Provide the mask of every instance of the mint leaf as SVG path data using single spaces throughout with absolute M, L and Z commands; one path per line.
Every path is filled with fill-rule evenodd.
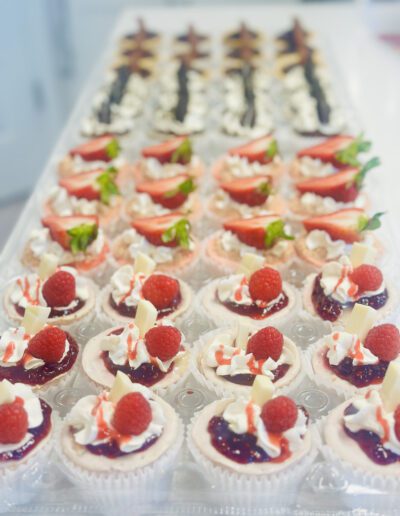
M 169 198 L 174 197 L 174 196 L 179 193 L 183 193 L 186 197 L 187 196 L 196 189 L 196 186 L 192 178 L 189 178 L 181 183 L 178 187 L 172 190 L 165 193 L 163 197 Z
M 189 138 L 186 138 L 173 153 L 171 157 L 171 163 L 180 163 L 185 164 L 189 163 L 192 157 L 192 146 L 191 142 Z
M 268 148 L 266 152 L 267 157 L 271 159 L 272 159 L 277 155 L 279 150 L 277 142 L 274 138 L 270 143 Z
M 361 215 L 358 220 L 358 224 L 357 228 L 358 232 L 368 231 L 375 230 L 381 227 L 381 222 L 380 218 L 386 213 L 384 212 L 379 212 L 375 214 L 370 218 L 365 215 Z
M 175 241 L 183 248 L 188 249 L 190 245 L 190 231 L 191 227 L 190 222 L 186 219 L 181 219 L 175 224 L 169 228 L 163 233 L 161 238 L 164 243 L 167 243 Z
M 354 179 L 354 183 L 359 191 L 362 188 L 363 182 L 367 173 L 373 168 L 380 165 L 380 159 L 376 157 L 374 157 L 365 164 L 355 176 Z
M 117 170 L 113 167 L 109 167 L 96 179 L 96 183 L 99 185 L 100 191 L 100 199 L 103 204 L 109 205 L 110 199 L 113 195 L 119 195 L 120 193 L 119 189 L 115 181 Z
M 363 134 L 361 134 L 347 146 L 342 149 L 335 154 L 336 160 L 344 164 L 347 164 L 353 166 L 358 166 L 361 164 L 357 158 L 358 154 L 360 153 L 369 151 L 371 147 L 371 142 L 363 139 Z
M 114 159 L 118 156 L 121 150 L 118 140 L 114 138 L 107 144 L 106 149 L 106 153 L 109 158 Z
M 265 247 L 268 249 L 272 247 L 276 242 L 277 240 L 281 239 L 290 240 L 294 240 L 293 236 L 286 233 L 284 227 L 284 221 L 280 220 L 276 220 L 268 225 L 265 229 Z
M 257 189 L 258 192 L 263 195 L 268 196 L 272 193 L 272 188 L 270 184 L 266 181 L 266 182 L 261 183 Z
M 98 232 L 98 226 L 95 224 L 82 224 L 69 230 L 67 230 L 67 234 L 71 237 L 69 245 L 71 250 L 73 254 L 86 251 L 87 247 L 97 238 Z

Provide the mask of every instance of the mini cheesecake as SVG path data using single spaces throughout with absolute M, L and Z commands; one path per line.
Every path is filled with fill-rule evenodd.
M 278 271 L 269 267 L 257 268 L 261 266 L 253 260 L 251 269 L 247 269 L 246 264 L 243 264 L 237 273 L 211 281 L 200 293 L 201 309 L 207 317 L 213 320 L 215 324 L 220 325 L 222 321 L 226 322 L 241 321 L 254 324 L 258 327 L 268 324 L 277 324 L 285 322 L 294 315 L 298 300 L 297 292 L 293 287 L 283 281 Z
M 235 270 L 245 255 L 249 254 L 256 254 L 263 259 L 265 264 L 278 268 L 291 266 L 290 265 L 295 256 L 294 243 L 294 238 L 291 234 L 291 230 L 287 223 L 278 214 L 269 214 L 269 215 L 244 219 L 235 219 L 224 222 L 222 231 L 215 232 L 206 242 L 204 250 L 205 256 L 218 266 L 224 270 Z
M 114 327 L 103 332 L 90 340 L 85 347 L 82 360 L 83 369 L 88 377 L 100 387 L 110 387 L 118 371 L 125 373 L 132 382 L 150 387 L 158 391 L 172 388 L 185 377 L 188 372 L 188 359 L 189 355 L 183 342 L 181 332 L 173 326 L 171 322 L 164 320 L 157 322 L 157 309 L 147 301 L 141 301 L 136 312 L 135 320 L 124 326 Z
M 301 359 L 299 351 L 293 341 L 283 335 L 275 327 L 265 327 L 258 331 L 239 323 L 236 327 L 230 327 L 224 330 L 215 330 L 201 337 L 198 343 L 197 352 L 194 358 L 194 374 L 208 387 L 213 389 L 218 394 L 225 393 L 229 395 L 233 393 L 237 395 L 245 395 L 249 393 L 257 376 L 264 376 L 272 381 L 275 389 L 290 389 L 302 378 L 301 371 Z
M 134 264 L 139 253 L 145 254 L 155 261 L 160 271 L 176 271 L 190 267 L 196 259 L 199 253 L 198 243 L 190 235 L 190 223 L 179 211 L 166 215 L 136 219 L 132 223 L 132 228 L 121 233 L 112 243 L 111 249 L 112 255 L 118 265 Z
M 364 264 L 354 267 L 347 256 L 343 256 L 337 261 L 326 263 L 319 274 L 311 274 L 306 278 L 303 293 L 303 301 L 305 310 L 323 320 L 334 322 L 339 321 L 344 324 L 351 312 L 352 307 L 357 303 L 369 306 L 377 310 L 380 319 L 388 315 L 396 304 L 398 298 L 393 288 L 385 282 L 381 271 L 375 266 Z
M 49 253 L 53 254 L 58 258 L 59 264 L 73 267 L 83 274 L 97 271 L 106 264 L 106 260 L 109 252 L 109 246 L 96 216 L 82 216 L 69 216 L 65 217 L 57 216 L 46 217 L 42 219 L 42 229 L 33 230 L 24 249 L 21 259 L 23 265 L 31 269 L 38 269 L 42 254 Z
M 134 175 L 137 184 L 148 181 L 155 181 L 172 178 L 184 174 L 195 178 L 202 175 L 204 170 L 204 166 L 198 156 L 193 153 L 192 142 L 187 136 L 180 136 L 165 141 L 160 144 L 144 147 L 141 151 L 141 160 L 136 163 Z

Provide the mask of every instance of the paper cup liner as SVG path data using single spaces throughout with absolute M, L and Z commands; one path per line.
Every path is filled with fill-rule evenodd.
M 253 475 L 234 472 L 211 461 L 198 449 L 192 437 L 192 429 L 197 415 L 192 418 L 187 430 L 187 441 L 188 447 L 194 459 L 207 479 L 218 491 L 218 497 L 220 504 L 227 504 L 255 509 L 257 506 L 270 508 L 287 507 L 295 503 L 301 483 L 319 452 L 314 441 L 315 428 L 310 428 L 313 443 L 309 452 L 295 463 L 291 463 L 290 467 L 280 472 L 262 475 Z
M 9 513 L 13 506 L 28 503 L 38 494 L 42 487 L 42 479 L 49 463 L 49 459 L 53 446 L 53 437 L 52 433 L 47 440 L 39 449 L 32 452 L 23 462 L 5 463 L 0 466 L 0 513 Z M 52 421 L 53 427 L 55 424 L 55 419 L 53 416 Z
M 57 465 L 70 481 L 78 488 L 85 499 L 100 506 L 104 510 L 113 514 L 131 514 L 132 506 L 138 513 L 145 506 L 162 502 L 167 497 L 172 477 L 170 473 L 177 462 L 177 458 L 182 446 L 184 438 L 184 425 L 178 416 L 178 429 L 172 446 L 160 457 L 151 464 L 145 466 L 129 472 L 96 472 L 87 470 L 76 464 L 63 452 L 61 441 L 62 422 L 58 425 L 56 435 L 56 450 L 58 457 Z
M 382 511 L 384 515 L 389 511 L 394 511 L 394 515 L 398 513 L 400 498 L 400 476 L 381 475 L 364 471 L 364 470 L 348 461 L 341 459 L 332 448 L 325 444 L 322 437 L 320 442 L 319 449 L 325 460 L 334 468 L 338 471 L 347 485 L 347 489 L 336 495 L 341 497 L 346 506 L 353 509 L 376 511 Z M 326 421 L 326 416 L 317 422 L 317 427 L 321 436 L 323 436 L 323 428 Z
M 237 396 L 241 394 L 245 395 L 245 390 L 239 388 L 242 386 L 226 381 L 219 383 L 213 381 L 203 375 L 198 365 L 198 360 L 199 356 L 211 337 L 216 336 L 225 330 L 229 330 L 229 327 L 222 327 L 211 331 L 210 331 L 200 336 L 200 338 L 194 343 L 190 358 L 190 370 L 197 382 L 205 388 L 216 394 L 218 398 L 228 398 Z M 300 349 L 299 351 L 299 356 L 301 363 L 299 372 L 291 382 L 287 385 L 276 389 L 276 392 L 283 395 L 294 391 L 303 382 L 305 375 L 304 361 Z M 247 391 L 251 391 L 249 387 Z

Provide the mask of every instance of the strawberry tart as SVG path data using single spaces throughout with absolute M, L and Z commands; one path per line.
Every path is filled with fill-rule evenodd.
M 187 174 L 182 174 L 169 178 L 142 182 L 136 185 L 135 192 L 125 201 L 124 212 L 125 217 L 129 220 L 147 216 L 155 216 L 169 214 L 177 210 L 191 220 L 199 219 L 202 212 L 200 199 L 195 191 L 197 187 L 193 178 Z
M 143 299 L 150 301 L 157 310 L 157 319 L 161 319 L 166 317 L 170 320 L 174 320 L 186 313 L 190 308 L 192 301 L 192 292 L 190 288 L 183 280 L 154 271 L 156 263 L 144 254 L 138 254 L 134 266 L 128 264 L 120 267 L 112 276 L 109 283 L 102 291 L 100 297 L 100 307 L 102 311 L 110 320 L 124 323 L 131 322 L 136 314 L 138 303 Z
M 132 383 L 120 372 L 110 391 L 105 391 L 97 395 L 88 395 L 79 400 L 64 420 L 58 439 L 57 449 L 62 467 L 71 482 L 100 505 L 104 505 L 107 512 L 116 512 L 127 513 L 131 511 L 133 502 L 138 505 L 153 502 L 160 497 L 159 490 L 167 489 L 169 472 L 174 466 L 183 441 L 183 426 L 178 416 L 172 407 L 144 386 Z
M 283 219 L 276 213 L 262 216 L 245 219 L 237 219 L 224 222 L 222 231 L 215 232 L 207 241 L 204 249 L 205 257 L 210 259 L 213 264 L 225 270 L 235 270 L 242 258 L 247 254 L 256 254 L 264 259 L 265 263 L 278 268 L 289 266 L 295 255 L 293 237 L 290 229 Z
M 252 323 L 258 327 L 268 324 L 275 324 L 286 322 L 295 314 L 298 303 L 297 291 L 290 285 L 282 281 L 280 273 L 275 269 L 268 267 L 256 268 L 261 266 L 255 260 L 248 269 L 247 264 L 242 263 L 237 273 L 216 279 L 208 283 L 199 294 L 200 307 L 206 317 L 211 318 L 216 325 L 220 325 L 221 321 L 228 322 L 240 321 Z
M 395 325 L 386 323 L 373 326 L 377 316 L 377 311 L 366 305 L 356 304 L 353 309 L 344 328 L 336 330 L 322 338 L 312 349 L 310 354 L 312 370 L 312 375 L 316 382 L 326 387 L 335 389 L 338 393 L 347 395 L 365 391 L 370 388 L 380 388 L 390 362 L 397 360 L 400 354 L 400 332 Z
M 105 266 L 109 251 L 109 245 L 99 224 L 97 216 L 79 215 L 81 216 L 50 216 L 42 219 L 42 229 L 33 230 L 23 252 L 21 260 L 26 267 L 33 269 L 38 268 L 42 255 L 46 253 L 54 254 L 58 259 L 60 265 L 67 265 L 75 268 L 82 273 L 96 272 Z
M 199 177 L 203 172 L 203 166 L 198 156 L 193 153 L 192 142 L 187 136 L 179 136 L 172 139 L 167 140 L 161 143 L 143 148 L 141 152 L 142 158 L 136 163 L 134 175 L 137 182 L 165 179 L 174 177 L 178 175 L 186 174 L 192 177 Z
M 193 363 L 194 367 L 193 372 L 196 378 L 205 386 L 215 391 L 219 396 L 242 395 L 248 394 L 258 374 L 264 376 L 273 382 L 275 389 L 292 389 L 303 378 L 300 353 L 295 343 L 273 327 L 267 326 L 259 330 L 255 330 L 241 323 L 235 327 L 231 326 L 227 328 L 212 331 L 200 337 Z
M 171 322 L 165 319 L 157 322 L 158 310 L 149 302 L 143 300 L 139 302 L 134 320 L 124 326 L 115 327 L 107 330 L 89 340 L 85 347 L 82 360 L 83 368 L 86 374 L 97 386 L 106 387 L 111 386 L 118 371 L 125 373 L 132 382 L 141 384 L 163 393 L 176 387 L 188 375 L 189 355 L 183 340 L 183 335 Z
M 332 213 L 342 209 L 359 208 L 364 209 L 368 207 L 368 201 L 366 195 L 361 192 L 366 174 L 375 166 L 379 165 L 379 161 L 376 157 L 361 167 L 347 167 L 334 174 L 324 177 L 320 177 L 303 180 L 295 184 L 298 193 L 291 200 L 289 205 L 293 214 L 303 217 Z
M 229 149 L 226 155 L 219 158 L 212 167 L 212 174 L 219 183 L 229 182 L 231 180 L 240 179 L 257 176 L 268 176 L 272 178 L 274 185 L 278 181 L 279 177 L 283 171 L 283 165 L 280 157 L 276 140 L 272 135 L 268 135 L 259 138 L 243 145 Z
M 347 256 L 343 256 L 337 261 L 333 261 L 324 265 L 318 274 L 310 274 L 305 280 L 303 295 L 304 308 L 314 316 L 326 321 L 345 323 L 350 314 L 353 307 L 356 303 L 366 305 L 375 309 L 381 319 L 388 315 L 396 305 L 397 301 L 396 293 L 390 282 L 385 281 L 381 270 L 373 265 L 363 263 L 355 268 Z
M 345 135 L 341 135 L 326 139 L 321 143 L 301 150 L 297 154 L 291 165 L 290 170 L 291 176 L 296 182 L 306 180 L 327 177 L 337 173 L 344 168 L 353 167 L 360 167 L 359 154 L 369 151 L 371 147 L 371 142 L 364 140 L 363 135 L 356 137 Z
M 111 249 L 113 257 L 119 265 L 130 263 L 134 264 L 136 258 L 139 252 L 145 254 L 155 261 L 159 270 L 167 271 L 182 270 L 192 265 L 199 253 L 198 245 L 190 233 L 191 227 L 189 222 L 179 211 L 174 213 L 158 216 L 135 219 L 131 224 L 131 229 L 126 230 L 113 241 Z
M 295 247 L 298 256 L 307 263 L 319 268 L 327 262 L 337 259 L 345 253 L 348 253 L 350 249 L 366 246 L 370 247 L 371 251 L 380 250 L 381 243 L 370 233 L 381 226 L 380 218 L 383 214 L 378 212 L 370 218 L 362 209 L 354 208 L 340 210 L 330 214 L 313 217 L 305 219 L 302 223 L 306 231 L 306 235 L 296 238 Z
M 30 305 L 46 307 L 50 307 L 49 319 L 52 324 L 67 326 L 82 320 L 94 311 L 96 300 L 97 288 L 89 279 L 80 275 L 75 268 L 63 266 L 57 268 L 57 261 L 54 255 L 43 255 L 38 274 L 35 272 L 21 275 L 12 280 L 5 292 L 3 301 L 6 313 L 10 320 L 20 323 L 24 316 L 26 307 Z M 47 269 L 44 268 L 47 263 Z

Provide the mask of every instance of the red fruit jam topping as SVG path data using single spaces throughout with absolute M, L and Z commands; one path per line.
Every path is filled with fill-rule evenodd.
M 386 373 L 389 363 L 384 361 L 380 361 L 376 364 L 362 365 L 353 365 L 353 358 L 346 357 L 337 365 L 331 365 L 325 353 L 324 359 L 324 363 L 327 368 L 334 372 L 337 376 L 355 386 L 359 388 L 365 387 L 382 383 L 384 377 Z

